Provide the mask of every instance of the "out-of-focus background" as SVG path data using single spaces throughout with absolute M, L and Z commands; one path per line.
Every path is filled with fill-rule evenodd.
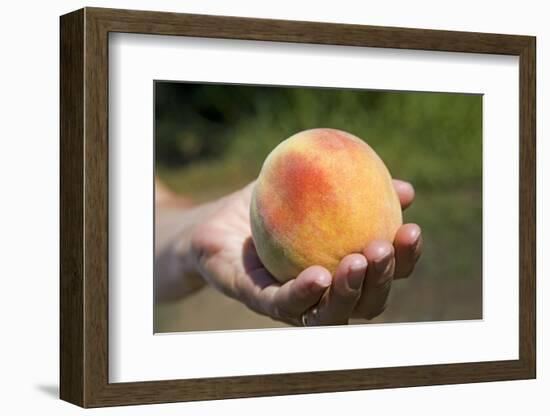
M 301 130 L 318 127 L 330 127 L 344 130 L 363 138 L 384 160 L 393 177 L 410 181 L 416 189 L 416 201 L 404 214 L 404 221 L 418 223 L 423 229 L 424 251 L 412 276 L 393 284 L 388 310 L 372 321 L 376 323 L 480 319 L 482 312 L 482 96 L 467 94 L 349 90 L 339 89 L 155 82 L 155 145 L 157 174 L 168 187 L 198 203 L 224 195 L 245 185 L 256 177 L 266 156 L 280 141 Z M 286 325 L 256 314 L 209 286 L 178 302 L 160 303 L 155 306 L 155 332 L 240 329 L 281 327 Z M 367 322 L 355 319 L 353 323 Z

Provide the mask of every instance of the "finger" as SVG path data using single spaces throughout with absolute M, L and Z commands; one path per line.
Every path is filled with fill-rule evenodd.
M 415 196 L 415 192 L 413 186 L 408 182 L 403 181 L 394 179 L 393 182 L 394 187 L 398 195 L 400 202 L 402 210 L 406 209 L 413 203 Z
M 306 322 L 310 325 L 340 325 L 347 324 L 350 317 L 360 296 L 364 280 L 367 267 L 367 260 L 362 254 L 352 254 L 343 258 L 334 274 L 332 284 L 329 289 L 321 299 L 319 305 L 306 312 Z
M 368 319 L 372 319 L 382 313 L 385 309 L 391 286 L 395 267 L 394 249 L 391 243 L 387 241 L 377 240 L 368 245 L 364 252 L 369 265 L 367 270 L 365 282 L 360 300 L 359 301 L 354 316 Z
M 231 291 L 235 293 L 238 300 L 243 303 L 249 308 L 254 311 L 264 315 L 273 316 L 273 300 L 277 292 L 281 286 L 264 267 L 260 267 L 253 270 L 248 270 L 244 273 L 233 280 L 233 288 Z
M 270 273 L 263 267 L 248 272 L 247 276 L 236 280 L 239 300 L 252 310 L 261 314 L 295 325 L 302 325 L 301 316 L 304 311 L 319 301 L 323 293 L 331 282 L 330 272 L 321 266 L 313 266 L 303 271 L 296 279 L 289 281 L 282 285 L 276 281 Z
M 332 282 L 332 277 L 329 271 L 323 267 L 319 266 L 311 266 L 300 273 L 296 278 L 289 281 L 282 285 L 276 292 L 274 297 L 275 315 L 280 319 L 288 320 L 293 320 L 301 324 L 301 316 L 303 312 L 319 302 L 323 294 Z
M 417 224 L 406 224 L 400 227 L 396 234 L 394 245 L 396 261 L 395 275 L 394 278 L 398 279 L 407 277 L 411 274 L 420 255 L 422 250 L 423 241 L 420 228 Z

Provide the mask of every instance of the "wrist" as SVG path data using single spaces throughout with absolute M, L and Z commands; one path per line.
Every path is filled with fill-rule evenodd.
M 192 247 L 192 242 L 195 230 L 212 210 L 211 203 L 189 208 L 170 209 L 165 207 L 158 207 L 155 235 L 156 244 L 155 267 L 155 290 L 157 299 L 161 301 L 178 300 L 199 289 L 204 286 L 205 282 L 199 270 L 196 255 Z
M 205 255 L 210 251 L 209 248 L 208 238 L 204 238 L 208 231 L 205 232 L 205 227 L 212 215 L 222 208 L 226 200 L 225 197 L 217 200 L 202 204 L 194 207 L 183 214 L 179 223 L 183 225 L 182 229 L 178 236 L 174 241 L 172 250 L 182 272 L 188 274 L 193 274 L 202 277 L 205 281 L 204 271 L 201 265 L 204 261 Z

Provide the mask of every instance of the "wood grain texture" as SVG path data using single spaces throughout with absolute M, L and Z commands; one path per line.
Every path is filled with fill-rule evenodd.
M 535 38 L 524 36 L 351 25 L 121 10 L 86 8 L 61 17 L 61 329 L 61 398 L 84 407 L 90 407 L 338 391 L 535 378 L 535 243 Z M 108 43 L 108 32 L 116 32 L 341 45 L 477 53 L 517 55 L 520 59 L 520 266 L 519 274 L 520 314 L 519 360 L 281 374 L 127 383 L 108 383 Z
M 85 193 L 84 202 L 85 217 L 84 221 L 85 243 L 84 271 L 85 275 L 85 327 L 86 341 L 84 347 L 84 356 L 86 365 L 85 388 L 85 407 L 96 401 L 108 379 L 108 224 L 108 44 L 108 33 L 100 27 L 101 22 L 85 11 L 86 18 L 85 23 L 85 57 L 86 65 L 84 69 L 85 87 L 85 107 L 84 154 L 86 168 L 84 174 Z
M 305 43 L 407 49 L 434 50 L 443 51 L 518 55 L 529 42 L 529 37 L 525 36 L 434 30 L 342 24 L 234 17 L 225 16 L 200 15 L 146 11 L 136 11 L 94 8 L 87 8 L 86 11 L 102 24 L 105 29 L 112 32 L 136 33 L 234 39 Z
M 519 291 L 520 317 L 519 321 L 520 351 L 520 359 L 529 370 L 532 377 L 536 378 L 536 41 L 534 37 L 523 50 L 520 55 L 520 102 L 519 106 L 520 122 L 520 184 L 519 188 L 520 200 L 520 225 L 520 257 L 519 268 L 520 286 Z
M 83 181 L 84 162 L 83 153 L 84 105 L 84 80 L 83 76 L 84 60 L 84 12 L 80 10 L 61 19 L 60 26 L 60 173 L 60 398 L 79 405 L 84 405 L 84 394 L 83 390 L 85 369 L 82 353 L 84 342 L 84 320 L 83 307 L 84 301 L 83 278 L 84 233 L 83 222 L 83 198 L 84 194 Z

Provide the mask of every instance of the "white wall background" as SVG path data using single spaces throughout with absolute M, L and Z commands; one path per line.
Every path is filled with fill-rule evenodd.
M 550 162 L 550 150 L 543 126 L 546 102 L 550 100 L 549 79 L 550 33 L 544 1 L 414 1 L 359 2 L 350 0 L 331 2 L 302 2 L 283 0 L 266 2 L 239 0 L 222 2 L 211 0 L 150 1 L 145 0 L 105 1 L 69 1 L 6 2 L 0 15 L 1 44 L 0 81 L 0 137 L 3 145 L 0 155 L 0 188 L 3 194 L 0 209 L 0 313 L 2 329 L 0 348 L 0 408 L 3 414 L 77 414 L 84 411 L 57 399 L 58 391 L 58 130 L 59 51 L 58 16 L 83 6 L 96 6 L 303 20 L 537 35 L 538 151 L 538 380 L 342 393 L 337 393 L 147 406 L 86 411 L 90 414 L 179 414 L 207 415 L 216 414 L 297 414 L 305 411 L 321 415 L 345 412 L 379 414 L 463 415 L 468 414 L 519 414 L 542 415 L 549 412 L 550 364 L 544 350 L 548 345 L 549 330 L 543 331 L 550 309 L 544 305 L 544 300 L 550 300 L 550 285 L 543 280 L 548 273 L 549 261 L 543 258 L 543 250 L 550 234 L 548 222 L 543 221 L 542 212 L 550 210 L 549 189 L 543 195 L 543 185 L 549 178 L 549 170 L 542 165 Z

